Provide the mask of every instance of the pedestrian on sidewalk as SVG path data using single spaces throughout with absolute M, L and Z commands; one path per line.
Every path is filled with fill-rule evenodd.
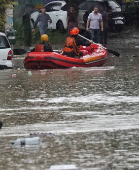
M 94 11 L 91 12 L 88 17 L 86 29 L 87 31 L 89 30 L 91 35 L 91 39 L 96 43 L 100 43 L 100 31 L 103 31 L 103 23 L 102 16 L 98 11 L 98 7 L 96 7 L 95 6 Z
M 50 23 L 52 23 L 52 21 L 49 15 L 45 13 L 47 12 L 46 11 L 45 8 L 41 9 L 41 15 L 40 13 L 34 25 L 34 29 L 31 31 L 35 32 L 35 29 L 38 25 L 39 29 L 40 35 L 47 34 L 48 25 L 48 21 Z

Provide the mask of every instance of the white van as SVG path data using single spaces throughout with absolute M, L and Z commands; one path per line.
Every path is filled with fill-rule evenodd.
M 12 68 L 12 52 L 9 41 L 8 40 L 5 34 L 1 32 L 0 33 L 0 69 L 3 69 Z

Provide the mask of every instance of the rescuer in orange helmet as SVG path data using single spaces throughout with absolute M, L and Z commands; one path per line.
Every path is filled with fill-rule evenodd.
M 89 41 L 85 40 L 82 38 L 78 36 L 79 32 L 79 29 L 76 27 L 75 27 L 71 29 L 70 32 L 70 37 L 67 37 L 67 38 L 65 42 L 65 46 L 63 50 L 63 55 L 67 55 L 67 56 L 75 58 L 75 57 L 79 57 L 83 56 L 83 53 L 79 51 L 80 47 L 80 45 L 86 46 L 90 46 L 93 41 L 91 40 Z

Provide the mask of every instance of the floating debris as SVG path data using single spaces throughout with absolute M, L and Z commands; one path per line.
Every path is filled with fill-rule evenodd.
M 28 73 L 29 76 L 32 76 L 32 72 L 30 70 Z
M 77 167 L 74 165 L 52 165 L 49 170 L 77 170 Z
M 133 62 L 133 59 L 130 59 L 130 62 Z
M 11 77 L 16 77 L 16 74 L 11 74 Z
M 18 139 L 11 143 L 16 146 L 20 146 L 23 147 L 21 146 L 32 145 L 38 145 L 40 142 L 40 138 L 38 137 L 35 137 L 31 138 L 24 138 Z
M 46 73 L 47 72 L 43 70 L 39 71 L 41 72 L 41 75 L 45 75 Z
M 133 55 L 130 57 L 139 57 L 137 55 Z

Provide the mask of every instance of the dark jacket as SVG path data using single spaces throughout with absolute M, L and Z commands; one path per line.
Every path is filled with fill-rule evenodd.
M 79 45 L 86 46 L 90 46 L 92 44 L 90 42 L 82 38 L 77 35 L 76 37 L 75 35 L 75 41 L 78 47 Z
M 48 27 L 48 21 L 49 19 L 51 24 L 52 21 L 49 15 L 45 13 L 45 14 L 40 13 L 34 25 L 34 27 L 35 29 L 37 25 L 39 22 L 39 25 L 43 26 Z
M 104 30 L 107 30 L 108 26 L 108 15 L 106 11 L 102 11 L 101 15 L 102 13 L 103 22 L 103 26 Z

